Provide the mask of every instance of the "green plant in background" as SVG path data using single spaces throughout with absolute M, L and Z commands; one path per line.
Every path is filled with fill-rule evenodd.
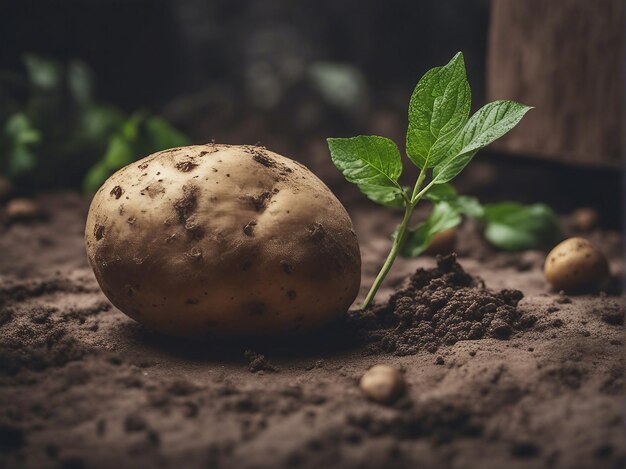
M 112 172 L 140 157 L 162 149 L 189 144 L 189 139 L 161 118 L 142 111 L 128 115 L 114 107 L 97 103 L 94 99 L 94 85 L 93 74 L 85 64 L 79 61 L 71 61 L 66 64 L 32 55 L 24 55 L 25 76 L 5 72 L 0 75 L 0 174 L 28 183 L 36 188 L 75 183 L 82 178 L 85 192 L 94 192 Z
M 145 113 L 139 112 L 132 115 L 123 122 L 120 129 L 113 133 L 108 140 L 106 149 L 103 157 L 89 169 L 83 181 L 84 192 L 91 193 L 95 192 L 114 171 L 130 163 L 139 157 L 148 155 L 157 151 L 169 148 L 188 145 L 188 138 L 170 126 L 166 121 L 159 117 L 145 115 Z
M 551 208 L 544 204 L 539 203 L 527 206 L 514 202 L 505 202 L 482 205 L 476 197 L 459 195 L 453 187 L 447 184 L 432 187 L 424 198 L 433 204 L 433 209 L 427 219 L 412 228 L 408 228 L 405 239 L 400 248 L 400 255 L 407 257 L 416 257 L 427 249 L 434 235 L 442 231 L 453 228 L 461 223 L 463 215 L 480 221 L 484 226 L 484 235 L 489 242 L 500 249 L 515 251 L 535 248 L 552 245 L 561 238 L 561 233 L 556 215 Z
M 394 233 L 391 250 L 361 308 L 370 304 L 398 254 L 417 255 L 425 250 L 435 234 L 460 223 L 462 213 L 483 220 L 486 224 L 486 237 L 495 244 L 506 249 L 520 249 L 534 246 L 545 237 L 553 236 L 556 223 L 553 212 L 543 205 L 526 207 L 513 203 L 483 206 L 474 198 L 459 196 L 449 184 L 465 167 L 477 152 L 512 129 L 532 107 L 511 101 L 495 101 L 484 106 L 470 117 L 471 92 L 467 79 L 463 56 L 459 51 L 446 66 L 431 69 L 419 81 L 410 99 L 406 143 L 407 157 L 421 170 L 413 188 L 400 186 L 399 179 L 403 169 L 401 155 L 395 143 L 387 138 L 376 136 L 359 136 L 351 138 L 328 138 L 328 144 L 333 162 L 349 182 L 356 184 L 365 195 L 378 204 L 404 209 L 404 217 Z M 422 223 L 413 228 L 409 227 L 415 206 L 423 199 L 428 199 L 435 204 L 430 216 Z

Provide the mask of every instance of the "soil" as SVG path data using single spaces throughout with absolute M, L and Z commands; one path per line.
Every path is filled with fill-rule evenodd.
M 374 344 L 367 349 L 372 353 L 392 352 L 396 355 L 414 355 L 422 350 L 434 353 L 443 344 L 452 345 L 461 340 L 476 340 L 487 336 L 507 340 L 514 331 L 529 328 L 538 319 L 533 314 L 523 314 L 516 308 L 523 295 L 520 290 L 503 290 L 497 293 L 488 290 L 480 279 L 468 275 L 458 263 L 455 254 L 437 256 L 437 267 L 429 269 L 420 268 L 410 277 L 408 286 L 395 292 L 386 304 L 363 311 L 350 311 L 346 327 L 346 333 L 350 331 L 360 332 L 365 341 Z
M 83 234 L 86 203 L 74 194 L 50 194 L 39 198 L 45 217 L 28 223 L 13 223 L 0 229 L 0 467 L 312 467 L 600 467 L 619 467 L 626 454 L 623 421 L 624 369 L 623 300 L 614 290 L 594 295 L 569 296 L 549 290 L 541 273 L 545 252 L 504 253 L 495 251 L 482 240 L 475 225 L 465 222 L 457 238 L 457 256 L 398 260 L 379 294 L 378 303 L 363 315 L 353 310 L 342 322 L 314 335 L 278 342 L 190 342 L 171 339 L 151 332 L 113 308 L 100 291 L 84 254 Z M 389 247 L 388 234 L 396 216 L 368 205 L 350 208 L 360 239 L 363 261 L 362 299 Z M 390 364 L 402 370 L 408 386 L 405 395 L 389 407 L 370 402 L 359 392 L 358 379 L 373 364 Z M 605 251 L 618 285 L 622 270 L 622 238 L 619 232 L 597 229 L 587 236 Z

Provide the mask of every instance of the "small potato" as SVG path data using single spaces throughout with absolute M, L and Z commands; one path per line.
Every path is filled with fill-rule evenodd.
M 271 334 L 306 330 L 323 325 L 346 311 L 356 297 L 360 283 L 360 255 L 357 239 L 347 212 L 330 190 L 303 165 L 260 147 L 210 144 L 166 150 L 149 156 L 120 170 L 109 178 L 95 195 L 90 208 L 85 233 L 88 257 L 101 288 L 114 305 L 129 316 L 155 330 L 181 336 Z
M 370 399 L 378 403 L 387 404 L 392 402 L 400 396 L 405 391 L 405 382 L 402 373 L 395 368 L 388 365 L 376 365 L 365 372 L 360 381 L 360 387 L 363 393 Z
M 549 283 L 556 289 L 570 292 L 592 290 L 601 286 L 609 276 L 608 262 L 602 252 L 588 240 L 579 237 L 575 237 L 566 240 L 557 245 L 547 256 L 544 266 L 544 272 Z
M 435 234 L 432 239 L 428 247 L 423 253 L 429 255 L 444 254 L 448 254 L 454 251 L 456 242 L 457 231 L 458 231 L 457 227 L 453 227 Z
M 24 198 L 15 198 L 8 202 L 5 208 L 5 215 L 9 221 L 25 221 L 34 219 L 40 216 L 41 212 L 37 203 L 30 199 Z
M 595 209 L 587 207 L 583 207 L 576 210 L 572 213 L 572 221 L 575 228 L 581 231 L 586 232 L 591 231 L 598 226 L 600 219 L 600 215 Z

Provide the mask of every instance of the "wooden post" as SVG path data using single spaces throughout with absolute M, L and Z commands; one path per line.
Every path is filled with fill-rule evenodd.
M 505 152 L 542 157 L 567 163 L 620 168 L 624 151 L 624 106 L 626 89 L 625 72 L 625 6 L 623 0 L 491 0 L 491 22 L 488 42 L 487 93 L 489 100 L 512 99 L 535 107 L 510 134 L 497 142 L 496 149 Z

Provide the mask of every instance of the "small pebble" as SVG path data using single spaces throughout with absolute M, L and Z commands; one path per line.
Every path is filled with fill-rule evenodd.
M 16 198 L 9 201 L 6 206 L 5 211 L 6 217 L 11 221 L 20 221 L 31 220 L 38 217 L 40 214 L 40 210 L 38 205 L 30 199 L 24 198 Z
M 439 356 L 437 356 L 435 360 L 435 364 L 438 365 L 443 365 L 445 363 L 443 357 Z
M 405 390 L 405 381 L 402 373 L 395 368 L 387 365 L 376 365 L 365 372 L 360 381 L 360 387 L 362 391 L 369 399 L 382 404 L 389 404 L 396 400 Z

